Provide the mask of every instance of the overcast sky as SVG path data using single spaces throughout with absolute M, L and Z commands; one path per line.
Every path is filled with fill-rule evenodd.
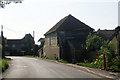
M 43 37 L 44 33 L 46 32 L 52 27 L 61 19 L 66 16 L 70 14 L 72 15 L 81 21 L 85 23 L 96 30 L 101 29 L 113 29 L 118 26 L 118 1 L 120 0 L 24 0 L 22 4 L 15 4 L 13 3 L 8 5 L 3 9 L 0 8 L 0 25 L 3 25 L 4 27 L 4 36 L 8 38 L 9 39 L 18 39 L 23 38 L 25 34 L 30 33 L 32 34 L 33 30 L 35 31 L 35 41 L 37 42 L 38 39 L 42 37 Z

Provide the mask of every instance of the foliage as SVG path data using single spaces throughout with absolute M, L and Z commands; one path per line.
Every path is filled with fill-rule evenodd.
M 113 65 L 111 66 L 110 67 L 110 71 L 114 72 L 112 71 L 117 72 L 119 71 L 120 73 L 120 69 L 119 66 Z
M 4 6 L 7 5 L 11 3 L 11 2 L 18 3 L 22 3 L 23 0 L 0 0 L 0 7 L 2 8 L 6 7 Z
M 1 61 L 0 59 L 0 73 L 4 72 L 9 66 L 9 65 L 6 59 L 2 59 Z
M 101 46 L 105 44 L 105 42 L 101 37 L 94 35 L 93 35 L 90 33 L 87 38 L 86 43 L 86 50 L 89 51 L 94 51 L 99 50 Z
M 89 61 L 84 59 L 84 63 L 89 63 Z
M 26 34 L 24 38 L 23 37 L 24 43 L 25 46 L 21 48 L 26 52 L 24 53 L 32 53 L 33 52 L 34 44 L 35 44 L 34 39 L 31 35 L 32 34 Z
M 38 56 L 38 51 L 39 49 L 38 45 L 34 45 L 33 49 L 34 53 L 34 56 Z
M 40 57 L 43 59 L 48 59 L 48 57 Z
M 53 58 L 41 57 L 43 59 L 53 60 L 63 63 L 68 63 L 68 62 L 61 59 L 59 61 L 57 58 Z
M 7 42 L 6 38 L 3 36 L 3 32 L 1 35 L 2 41 L 2 58 L 5 58 L 5 45 Z M 1 55 L 0 54 L 0 56 L 1 56 Z
M 93 68 L 102 68 L 103 66 L 103 62 L 101 62 L 101 61 L 97 59 L 95 60 L 94 61 L 90 63 L 89 61 L 85 60 L 84 61 L 86 62 L 80 63 L 76 63 L 77 65 L 90 67 Z
M 96 67 L 92 64 L 90 63 L 75 63 L 80 66 L 85 66 L 93 68 L 94 68 Z
M 63 63 L 68 63 L 68 62 L 61 59 L 59 60 L 55 58 L 49 58 L 49 60 L 53 60 Z
M 7 60 L 3 59 L 2 60 L 2 72 L 4 72 L 9 66 Z
M 8 61 L 9 60 L 13 60 L 10 58 L 5 57 L 4 59 Z
M 105 46 L 107 47 L 100 47 L 102 48 L 98 51 L 99 57 L 97 58 L 103 62 L 103 53 L 105 53 L 106 59 L 106 68 L 107 66 L 110 71 L 120 71 L 120 67 L 119 69 L 120 65 L 120 58 L 117 56 L 119 56 L 117 52 L 117 42 L 110 42 Z
M 68 62 L 61 59 L 57 61 L 63 63 L 68 63 Z
M 84 56 L 85 54 L 84 59 L 91 61 L 90 62 L 94 61 L 92 59 L 92 58 L 95 59 L 95 55 L 94 57 L 95 53 L 98 57 L 98 54 L 96 54 L 99 49 L 100 51 L 101 47 L 102 46 L 106 46 L 107 42 L 102 38 L 96 35 L 94 35 L 90 33 L 89 34 L 87 38 L 86 43 L 86 44 L 83 49 L 84 51 Z
M 101 68 L 99 69 L 103 68 L 103 59 L 102 61 L 98 59 L 96 59 L 92 62 L 90 63 L 96 67 L 97 68 Z
M 2 44 L 0 44 L 0 58 L 2 58 Z
M 56 60 L 56 58 L 49 58 L 49 60 Z
M 37 56 L 26 55 L 22 57 L 33 57 L 31 58 L 39 57 Z
M 86 61 L 89 60 L 85 58 L 84 62 L 82 63 L 75 63 L 78 65 L 91 67 L 96 68 L 100 68 L 100 69 L 104 67 L 103 62 L 104 61 L 103 58 L 103 53 L 105 53 L 106 63 L 107 70 L 112 71 L 116 71 L 114 72 L 119 71 L 120 71 L 120 58 L 118 54 L 118 45 L 117 41 L 112 42 L 111 40 L 108 44 L 104 39 L 101 38 L 101 37 L 94 35 L 92 35 L 91 32 L 88 36 L 87 40 L 86 41 L 86 45 L 85 47 L 88 54 L 89 54 L 90 51 L 96 51 L 98 53 L 98 57 L 97 58 L 92 60 L 92 62 Z
M 103 53 L 105 53 L 106 58 L 106 62 L 108 62 L 108 58 L 110 54 L 109 50 L 106 48 L 102 46 L 98 52 L 97 52 L 99 56 L 98 57 L 99 60 L 103 61 Z
M 37 41 L 40 42 L 39 48 L 42 48 L 44 46 L 45 38 L 41 38 Z

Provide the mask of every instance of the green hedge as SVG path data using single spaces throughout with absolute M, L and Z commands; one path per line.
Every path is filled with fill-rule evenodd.
M 9 65 L 6 59 L 2 59 L 1 61 L 0 59 L 0 73 L 4 72 L 9 66 Z

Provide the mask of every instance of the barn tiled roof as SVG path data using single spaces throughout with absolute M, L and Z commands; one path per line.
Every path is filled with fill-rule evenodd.
M 55 25 L 47 32 L 44 34 L 48 34 L 57 30 L 58 27 L 64 22 L 67 17 L 67 16 L 62 19 Z
M 21 39 L 7 39 L 7 43 L 10 44 L 14 44 L 12 43 L 16 44 L 20 44 L 24 41 Z
M 29 39 L 31 39 L 32 41 L 33 38 L 31 34 L 27 34 L 23 37 L 25 38 L 19 39 L 7 39 L 7 43 L 10 44 L 23 44 L 26 38 Z
M 95 30 L 91 28 L 87 25 L 77 19 L 71 15 L 69 15 L 67 16 L 62 19 L 55 25 L 47 32 L 44 34 L 46 35 L 53 32 L 57 30 L 78 30 L 82 29 L 83 30 L 85 28 L 93 30 Z
M 109 41 L 115 36 L 116 30 L 98 30 L 95 34 L 101 37 L 107 41 Z

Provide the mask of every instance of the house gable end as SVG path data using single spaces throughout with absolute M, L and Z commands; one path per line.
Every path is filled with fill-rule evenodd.
M 77 19 L 71 15 L 69 15 L 60 26 L 60 28 L 59 26 L 57 30 L 60 31 L 74 31 L 81 30 L 88 29 L 93 31 L 95 29 L 90 28 L 89 26 L 82 22 Z
M 54 26 L 47 32 L 43 35 L 47 35 L 56 31 L 74 31 L 87 29 L 88 30 L 92 31 L 95 30 L 84 23 L 80 21 L 71 15 L 69 15 L 67 16 L 62 19 Z

